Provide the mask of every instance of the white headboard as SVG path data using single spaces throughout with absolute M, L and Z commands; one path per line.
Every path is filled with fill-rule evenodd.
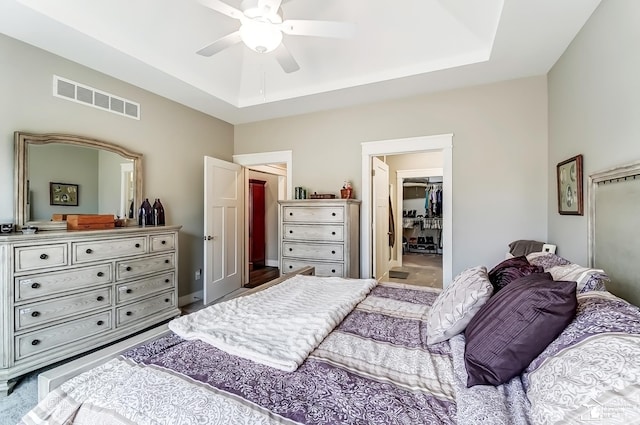
M 640 305 L 640 161 L 589 175 L 588 185 L 589 195 L 588 226 L 589 266 L 605 270 L 612 282 L 606 288 L 614 294 L 636 305 Z

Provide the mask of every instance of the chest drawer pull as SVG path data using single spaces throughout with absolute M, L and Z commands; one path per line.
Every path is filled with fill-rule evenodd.
M 291 212 L 288 214 L 291 216 L 293 216 L 293 213 Z
M 294 232 L 291 230 L 288 232 L 291 234 Z
M 127 311 L 126 314 L 127 316 L 131 316 L 133 313 L 131 311 Z
M 289 251 L 291 252 L 294 250 L 291 248 L 289 248 Z
M 126 269 L 126 271 L 130 271 L 133 269 L 129 266 L 127 266 Z
M 88 250 L 87 248 L 85 252 L 88 254 L 92 254 L 93 252 L 93 250 L 89 248 Z
M 44 260 L 48 259 L 48 255 L 43 253 L 44 254 L 41 254 L 39 258 L 43 260 Z
M 334 250 L 332 250 L 331 253 L 334 254 L 337 252 Z
M 336 214 L 335 211 L 334 213 L 333 211 L 332 216 L 334 216 L 335 218 Z
M 31 345 L 35 346 L 39 344 L 40 344 L 40 340 L 36 339 L 34 339 L 31 343 Z
M 97 322 L 97 326 L 101 326 L 105 323 L 101 320 L 100 320 Z
M 168 260 L 167 258 L 164 262 L 167 264 L 171 263 L 170 262 L 169 258 Z
M 164 240 L 162 240 L 161 243 L 162 245 L 166 245 L 166 241 Z
M 336 270 L 334 269 L 331 270 L 332 273 L 336 273 Z
M 294 267 L 291 265 L 289 265 L 289 269 L 292 269 Z
M 31 315 L 32 317 L 36 317 L 40 316 L 40 312 L 36 311 L 32 312 Z
M 36 282 L 37 283 L 33 283 L 31 286 L 31 288 L 36 289 L 40 288 L 41 286 L 40 284 Z
M 169 283 L 170 281 L 171 280 L 167 278 L 166 280 L 165 278 L 165 283 Z
M 132 293 L 134 291 L 131 289 L 126 289 L 125 293 L 126 292 L 128 294 Z
M 102 296 L 98 296 L 97 298 L 97 302 L 98 300 L 99 302 L 104 300 L 104 297 Z
M 99 272 L 98 271 L 97 276 L 100 277 L 104 276 L 104 273 L 103 272 Z
M 335 235 L 336 235 L 336 232 L 334 231 L 330 234 Z
M 139 242 L 138 244 L 137 242 L 135 245 L 136 248 L 139 248 L 140 246 Z
M 165 300 L 164 301 L 168 303 L 169 301 L 170 303 L 170 299 L 169 298 L 165 298 Z

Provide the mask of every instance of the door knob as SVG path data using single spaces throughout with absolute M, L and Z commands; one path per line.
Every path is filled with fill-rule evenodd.
M 217 240 L 217 236 L 206 236 L 205 235 L 204 240 Z

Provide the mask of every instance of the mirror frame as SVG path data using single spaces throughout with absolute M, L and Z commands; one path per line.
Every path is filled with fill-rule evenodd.
M 133 161 L 135 178 L 134 201 L 134 206 L 139 204 L 143 193 L 142 164 L 142 154 L 134 152 L 112 143 L 96 139 L 73 135 L 63 134 L 35 134 L 15 131 L 14 136 L 15 158 L 15 170 L 14 179 L 15 195 L 14 199 L 15 223 L 18 230 L 27 225 L 37 226 L 41 230 L 66 230 L 66 221 L 57 222 L 49 221 L 26 221 L 26 214 L 28 163 L 28 145 L 40 145 L 56 143 L 86 147 L 112 152 Z

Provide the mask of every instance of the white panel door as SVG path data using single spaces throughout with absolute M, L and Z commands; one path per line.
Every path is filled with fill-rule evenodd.
M 209 157 L 205 157 L 204 203 L 205 207 L 204 216 L 204 305 L 208 304 L 221 297 L 240 288 L 242 284 L 242 261 L 244 230 L 244 187 L 243 168 L 239 165 Z
M 373 234 L 374 257 L 373 268 L 373 276 L 379 281 L 388 274 L 389 268 L 390 253 L 389 240 L 389 166 L 374 156 L 372 159 L 373 179 L 372 183 L 374 204 L 373 202 L 373 221 L 374 225 Z

